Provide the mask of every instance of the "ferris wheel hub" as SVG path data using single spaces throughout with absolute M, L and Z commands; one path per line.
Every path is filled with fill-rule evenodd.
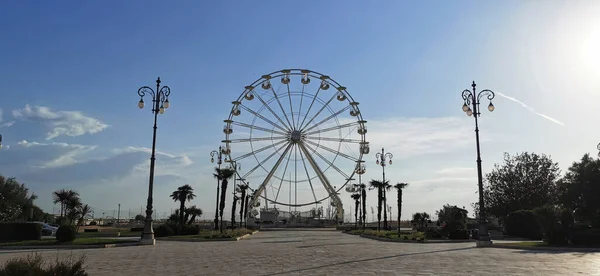
M 293 143 L 297 143 L 301 141 L 302 136 L 302 132 L 299 130 L 293 130 L 291 133 L 290 138 Z

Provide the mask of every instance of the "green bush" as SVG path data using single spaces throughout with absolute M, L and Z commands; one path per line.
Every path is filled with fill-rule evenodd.
M 98 228 L 94 228 L 92 229 L 84 229 L 84 232 L 100 232 Z
M 175 233 L 174 229 L 168 224 L 165 223 L 160 225 L 156 228 L 154 229 L 154 233 L 155 237 L 165 237 L 174 235 Z
M 550 245 L 566 245 L 568 242 L 567 227 L 563 226 L 559 221 L 559 210 L 552 206 L 545 206 L 534 209 L 536 219 L 541 227 L 543 235 L 543 240 Z
M 462 240 L 469 239 L 469 231 L 465 229 L 454 229 L 450 231 L 449 230 L 448 238 L 454 240 Z
M 579 246 L 583 246 L 600 247 L 600 229 L 584 229 L 582 230 L 574 230 L 570 235 L 570 242 L 574 245 Z
M 10 260 L 5 263 L 4 266 L 0 267 L 0 276 L 80 276 L 88 276 L 84 268 L 85 257 L 81 257 L 79 260 L 75 261 L 72 258 L 65 261 L 61 261 L 57 259 L 54 263 L 47 265 L 39 254 L 35 254 L 33 255 L 29 255 L 25 257 L 18 257 Z
M 195 235 L 199 234 L 200 229 L 199 225 L 184 225 L 180 232 L 180 235 Z
M 77 233 L 76 229 L 72 226 L 68 225 L 62 225 L 64 226 L 60 226 L 56 233 L 56 240 L 61 243 L 74 241 L 76 239 Z
M 508 235 L 536 240 L 542 239 L 542 234 L 540 225 L 537 220 L 534 212 L 530 210 L 520 210 L 509 214 L 505 221 L 506 227 L 505 229 Z
M 442 236 L 439 230 L 434 228 L 429 228 L 425 230 L 425 237 L 428 239 L 438 239 L 442 238 Z
M 134 227 L 129 230 L 132 232 L 141 232 L 145 229 L 142 227 Z
M 37 223 L 19 222 L 6 222 L 4 223 L 0 223 L 0 233 L 2 233 L 0 236 L 0 241 L 10 241 L 33 240 L 41 240 L 42 225 Z

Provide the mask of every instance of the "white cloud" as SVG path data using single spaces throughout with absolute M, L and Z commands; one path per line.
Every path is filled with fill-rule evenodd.
M 61 136 L 71 136 L 73 137 L 88 134 L 94 134 L 102 131 L 108 127 L 108 126 L 97 119 L 86 116 L 81 112 L 77 111 L 53 111 L 47 107 L 26 105 L 23 109 L 13 110 L 12 113 L 15 118 L 24 120 L 35 121 L 45 125 L 51 129 L 46 136 L 46 141 Z
M 559 125 L 564 126 L 565 124 L 558 120 L 536 111 L 533 108 L 518 100 L 513 97 L 511 97 L 499 92 L 496 92 L 498 95 L 509 100 L 519 104 L 534 114 L 539 116 L 554 123 Z
M 76 144 L 58 143 L 57 142 L 49 143 L 30 142 L 25 140 L 22 140 L 17 143 L 20 147 L 24 148 L 39 147 L 53 147 L 59 149 L 59 154 L 50 159 L 37 164 L 36 167 L 41 168 L 49 168 L 65 166 L 71 165 L 76 163 L 82 161 L 79 157 L 84 154 L 97 148 L 94 146 L 88 146 Z
M 473 137 L 471 125 L 456 117 L 443 117 L 439 118 L 392 118 L 385 120 L 372 120 L 367 123 L 369 131 L 367 135 L 367 139 L 370 143 L 372 153 L 379 151 L 382 146 L 388 151 L 393 152 L 395 158 L 406 158 L 421 155 L 447 152 L 471 144 Z
M 466 174 L 473 173 L 475 169 L 471 167 L 452 167 L 448 168 L 445 168 L 437 171 L 436 173 L 440 175 L 462 175 Z

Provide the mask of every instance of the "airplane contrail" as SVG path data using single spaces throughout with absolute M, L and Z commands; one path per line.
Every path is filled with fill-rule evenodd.
M 520 101 L 512 97 L 511 97 L 499 92 L 495 93 L 504 98 L 519 104 L 534 114 L 535 114 L 550 121 L 559 125 L 564 126 L 565 124 L 558 120 L 536 111 L 531 107 Z

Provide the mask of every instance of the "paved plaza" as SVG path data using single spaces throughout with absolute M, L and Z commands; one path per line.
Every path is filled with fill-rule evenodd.
M 180 242 L 158 241 L 156 246 L 143 246 L 100 249 L 76 250 L 52 250 L 40 251 L 46 258 L 86 255 L 89 275 L 183 275 L 377 275 L 595 275 L 600 275 L 600 253 L 569 253 L 486 248 L 475 248 L 473 243 L 418 244 L 381 242 L 328 230 L 315 230 L 293 231 L 276 230 L 278 231 L 262 231 L 247 239 L 236 242 Z M 32 252 L 0 251 L 0 264 L 15 256 L 23 256 Z

